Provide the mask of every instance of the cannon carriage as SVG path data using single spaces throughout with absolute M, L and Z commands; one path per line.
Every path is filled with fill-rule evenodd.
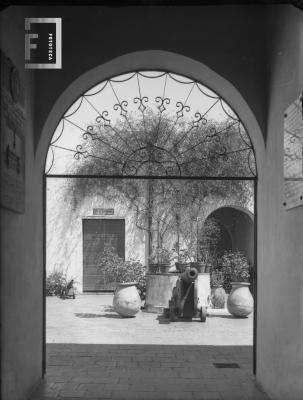
M 206 322 L 207 310 L 207 306 L 205 301 L 199 299 L 198 286 L 198 278 L 199 274 L 196 268 L 187 267 L 184 272 L 180 274 L 175 286 L 173 289 L 172 296 L 169 302 L 169 307 L 166 311 L 171 321 L 186 320 L 192 320 L 192 318 L 199 318 L 202 322 Z

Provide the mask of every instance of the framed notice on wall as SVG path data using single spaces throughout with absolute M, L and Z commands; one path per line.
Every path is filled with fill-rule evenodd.
M 303 117 L 302 94 L 285 110 L 284 119 L 284 204 L 285 209 L 290 209 L 298 206 L 303 205 Z
M 1 140 L 0 149 L 1 153 L 0 178 L 0 202 L 1 206 L 16 212 L 23 213 L 25 208 L 25 144 L 24 127 L 25 123 L 24 100 L 24 88 L 18 71 L 10 59 L 2 52 L 0 52 L 1 92 L 0 116 L 1 122 Z

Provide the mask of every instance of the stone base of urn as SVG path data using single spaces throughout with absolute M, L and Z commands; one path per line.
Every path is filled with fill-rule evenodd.
M 114 294 L 113 303 L 114 310 L 120 315 L 124 317 L 132 317 L 136 315 L 140 311 L 141 305 L 141 300 L 140 296 L 136 287 L 136 282 L 130 282 L 128 283 L 118 283 Z
M 240 318 L 244 318 L 251 314 L 253 310 L 254 303 L 253 298 L 250 292 L 249 287 L 250 283 L 244 282 L 231 282 L 232 288 L 227 300 L 227 308 L 230 313 L 236 317 Z
M 146 274 L 146 295 L 145 308 L 147 312 L 162 314 L 164 310 L 169 307 L 169 301 L 171 300 L 172 294 L 173 289 L 181 273 L 173 272 L 174 273 L 154 274 L 150 273 Z M 199 298 L 202 305 L 207 306 L 208 302 L 208 298 L 210 295 L 210 273 L 199 273 L 197 280 L 197 294 Z

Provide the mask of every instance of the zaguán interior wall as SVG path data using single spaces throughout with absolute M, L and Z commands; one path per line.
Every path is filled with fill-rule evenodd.
M 302 399 L 303 389 L 302 377 L 303 371 L 303 262 L 303 208 L 299 207 L 289 210 L 283 209 L 283 193 L 284 189 L 283 174 L 283 126 L 284 110 L 302 93 L 303 83 L 303 12 L 287 6 L 278 9 L 276 13 L 270 13 L 267 24 L 268 35 L 271 39 L 268 44 L 269 75 L 267 132 L 266 151 L 266 158 L 259 182 L 258 229 L 258 297 L 259 307 L 257 331 L 257 363 L 258 367 L 257 378 L 273 398 L 282 399 Z
M 43 230 L 42 177 L 41 172 L 36 168 L 34 150 L 34 94 L 35 90 L 34 73 L 24 70 L 24 17 L 28 15 L 26 9 L 22 7 L 8 9 L 1 14 L 0 27 L 0 47 L 17 67 L 25 86 L 25 106 L 26 120 L 24 132 L 25 140 L 25 211 L 22 215 L 3 208 L 0 209 L 1 215 L 1 376 L 2 384 L 0 397 L 4 400 L 13 400 L 26 399 L 41 377 L 42 365 L 43 315 Z

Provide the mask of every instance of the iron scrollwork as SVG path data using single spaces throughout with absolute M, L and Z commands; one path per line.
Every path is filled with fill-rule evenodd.
M 168 72 L 156 71 L 139 71 L 109 79 L 97 85 L 97 90 L 91 89 L 82 95 L 62 118 L 50 143 L 46 171 L 47 175 L 66 174 L 85 174 L 86 168 L 84 158 L 87 165 L 98 162 L 97 167 L 88 169 L 92 175 L 105 176 L 139 176 L 143 178 L 148 176 L 179 177 L 230 176 L 255 178 L 256 172 L 254 150 L 244 126 L 238 117 L 221 97 L 200 83 Z M 70 169 L 60 163 L 56 164 L 56 154 L 59 150 L 66 155 Z M 93 122 L 88 121 L 84 106 L 96 115 Z M 79 131 L 81 141 L 74 143 Z M 83 161 L 77 166 L 79 160 Z

